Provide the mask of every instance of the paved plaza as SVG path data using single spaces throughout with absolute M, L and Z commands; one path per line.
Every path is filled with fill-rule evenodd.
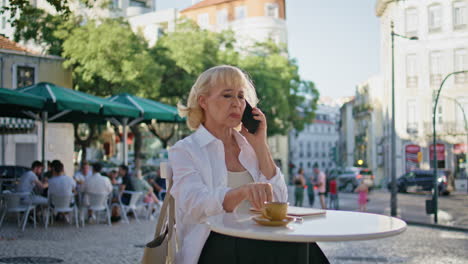
M 10 218 L 0 230 L 0 263 L 65 263 L 69 264 L 96 263 L 139 263 L 143 250 L 142 245 L 152 238 L 156 221 L 142 221 L 138 223 L 133 220 L 130 224 L 118 223 L 111 226 L 103 224 L 95 224 L 87 225 L 83 228 L 76 228 L 75 226 L 61 223 L 52 226 L 46 229 L 41 225 L 35 229 L 28 225 L 25 232 L 21 232 L 14 224 L 14 218 Z M 464 232 L 447 231 L 424 227 L 409 226 L 408 230 L 401 235 L 394 237 L 376 240 L 334 243 L 320 243 L 320 245 L 332 263 L 428 263 L 444 263 L 463 264 L 468 258 L 468 233 Z M 12 257 L 49 257 L 59 259 L 63 262 L 2 262 L 1 259 Z

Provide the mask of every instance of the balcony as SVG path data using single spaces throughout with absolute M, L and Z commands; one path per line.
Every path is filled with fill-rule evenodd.
M 418 134 L 418 124 L 416 123 L 407 123 L 407 133 L 410 135 L 414 135 Z
M 462 122 L 444 122 L 442 123 L 436 123 L 436 132 L 440 135 L 446 135 L 455 136 L 466 135 L 467 132 Z M 432 122 L 424 122 L 424 133 L 427 135 L 432 135 L 433 129 Z
M 353 117 L 361 117 L 366 115 L 370 115 L 373 109 L 371 105 L 369 104 L 360 104 L 353 107 Z
M 442 75 L 440 74 L 431 74 L 430 77 L 430 82 L 431 86 L 435 86 L 435 87 L 439 88 L 440 85 L 442 81 Z
M 416 76 L 407 76 L 407 87 L 409 88 L 413 88 L 417 87 L 418 83 L 418 77 Z

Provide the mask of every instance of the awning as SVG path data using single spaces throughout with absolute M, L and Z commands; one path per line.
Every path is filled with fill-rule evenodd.
M 36 124 L 34 120 L 27 119 L 13 118 L 4 117 L 0 117 L 0 134 L 23 134 L 30 133 L 34 131 L 36 127 Z

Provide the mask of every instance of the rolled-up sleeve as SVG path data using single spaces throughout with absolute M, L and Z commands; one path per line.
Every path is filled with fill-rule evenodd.
M 265 175 L 263 175 L 260 171 L 260 176 L 259 181 L 262 182 L 269 183 L 272 185 L 274 197 L 275 201 L 286 202 L 288 201 L 288 194 L 287 187 L 285 183 L 284 177 L 281 171 L 277 166 L 276 168 L 276 173 L 272 178 L 268 180 Z
M 219 214 L 225 212 L 222 205 L 226 194 L 231 188 L 216 186 L 211 190 L 208 187 L 203 181 L 201 173 L 196 167 L 193 159 L 187 150 L 180 146 L 176 145 L 169 150 L 169 161 L 173 170 L 173 177 L 174 183 L 171 192 L 176 202 L 178 208 L 185 212 L 185 214 L 200 222 L 209 216 Z

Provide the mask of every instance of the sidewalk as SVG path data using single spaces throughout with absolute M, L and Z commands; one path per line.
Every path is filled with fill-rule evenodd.
M 398 217 L 411 224 L 453 229 L 457 229 L 463 231 L 468 231 L 468 194 L 457 193 L 446 196 L 440 196 L 439 202 L 438 224 L 434 224 L 434 215 L 427 215 L 425 211 L 425 200 L 430 198 L 430 194 L 401 194 L 399 193 L 397 197 L 398 209 Z M 373 190 L 369 195 L 369 202 L 367 206 L 367 212 L 388 215 L 390 215 L 390 193 L 386 190 Z M 353 193 L 339 193 L 339 200 L 340 210 L 354 211 L 358 211 L 357 194 Z M 290 204 L 294 204 L 294 186 L 288 186 Z M 306 193 L 304 199 L 303 206 L 310 207 Z M 318 200 L 318 196 L 316 196 L 314 208 L 320 208 L 320 204 Z

